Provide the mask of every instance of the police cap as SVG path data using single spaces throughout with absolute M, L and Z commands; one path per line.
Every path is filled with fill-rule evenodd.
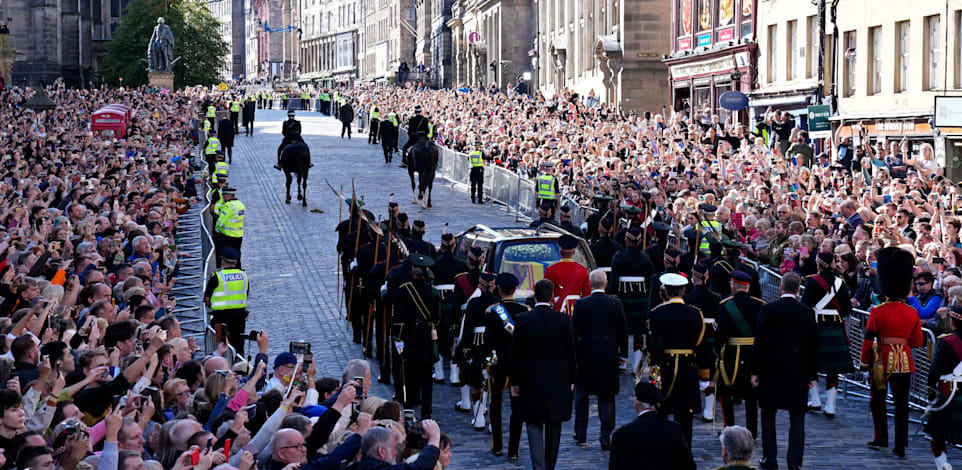
M 502 273 L 497 275 L 494 283 L 498 286 L 508 288 L 516 288 L 519 284 L 519 280 L 514 274 L 510 273 Z
M 226 194 L 235 195 L 236 192 L 236 188 L 230 187 L 225 187 L 221 189 L 222 194 Z
M 683 276 L 679 274 L 673 273 L 663 273 L 659 279 L 662 285 L 672 287 L 683 287 L 688 285 L 688 280 Z
M 293 116 L 295 115 L 295 111 L 294 109 L 290 109 L 287 111 L 287 115 L 289 116 Z
M 664 398 L 658 387 L 651 383 L 646 381 L 639 381 L 635 387 L 635 399 L 640 402 L 652 405 L 659 405 L 664 402 Z
M 227 261 L 235 261 L 239 260 L 240 256 L 239 252 L 236 248 L 229 246 L 223 246 L 220 251 L 220 254 L 223 259 Z
M 577 248 L 578 244 L 578 240 L 574 236 L 565 234 L 558 238 L 558 243 L 559 247 L 563 250 L 573 250 Z
M 626 204 L 622 204 L 621 208 L 625 212 L 629 214 L 637 215 L 642 213 L 643 212 L 640 208 L 630 205 Z
M 707 203 L 703 203 L 698 206 L 699 210 L 700 211 L 706 214 L 713 214 L 717 211 L 717 207 L 711 204 Z
M 430 267 L 434 265 L 434 260 L 422 254 L 416 253 L 408 255 L 407 260 L 413 266 L 425 268 Z

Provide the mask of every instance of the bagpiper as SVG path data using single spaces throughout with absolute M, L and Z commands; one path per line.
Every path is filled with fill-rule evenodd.
M 626 234 L 625 239 L 626 248 L 615 255 L 612 261 L 610 280 L 607 289 L 608 294 L 617 296 L 622 302 L 627 322 L 628 333 L 632 338 L 629 343 L 629 351 L 634 351 L 632 364 L 633 370 L 637 370 L 641 361 L 641 352 L 644 347 L 644 336 L 646 329 L 646 323 L 650 302 L 649 289 L 654 272 L 650 258 L 639 246 L 642 234 L 641 230 L 637 228 L 630 228 Z

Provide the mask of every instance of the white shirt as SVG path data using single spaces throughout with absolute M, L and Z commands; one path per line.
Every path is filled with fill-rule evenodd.
M 537 302 L 535 305 L 535 307 L 542 306 L 551 307 L 551 304 L 547 302 Z
M 591 292 L 591 294 L 599 293 L 604 294 L 605 292 L 605 290 L 603 289 L 593 289 Z
M 797 299 L 797 296 L 794 294 L 786 293 L 782 293 L 781 297 L 779 298 L 790 298 Z

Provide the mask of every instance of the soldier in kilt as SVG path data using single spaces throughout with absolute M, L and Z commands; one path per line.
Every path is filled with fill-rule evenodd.
M 956 306 L 951 309 L 949 314 L 954 331 L 939 338 L 936 343 L 934 356 L 928 377 L 930 396 L 935 396 L 933 408 L 937 409 L 941 406 L 946 405 L 941 410 L 933 411 L 924 431 L 932 437 L 931 445 L 938 470 L 946 470 L 951 468 L 947 461 L 946 448 L 947 444 L 962 444 L 962 390 L 957 389 L 953 397 L 951 391 L 951 384 L 940 380 L 941 376 L 953 374 L 954 369 L 962 362 L 962 307 Z M 962 388 L 962 384 L 956 383 L 956 387 Z M 950 404 L 945 402 L 952 396 Z
M 495 275 L 488 273 L 479 273 L 477 288 L 481 294 L 468 301 L 464 313 L 460 337 L 455 355 L 455 359 L 460 369 L 460 380 L 462 384 L 462 397 L 455 407 L 456 411 L 463 412 L 471 411 L 473 427 L 484 430 L 487 395 L 484 389 L 486 379 L 484 372 L 488 341 L 485 322 L 485 310 L 500 300 L 495 294 Z
M 455 295 L 456 285 L 456 278 L 469 270 L 465 260 L 455 255 L 456 242 L 452 234 L 445 232 L 442 236 L 438 256 L 434 258 L 434 265 L 432 269 L 434 276 L 435 287 L 439 290 L 442 296 L 440 317 L 438 346 L 442 358 L 434 366 L 433 378 L 436 383 L 443 383 L 444 372 L 443 367 L 444 358 L 451 359 L 454 350 L 457 346 L 455 341 L 459 335 L 461 310 L 465 297 Z M 452 359 L 451 366 L 450 381 L 452 385 L 456 386 L 460 385 L 458 366 Z
M 628 334 L 633 337 L 634 351 L 633 370 L 637 370 L 643 348 L 650 302 L 649 291 L 651 280 L 654 273 L 652 262 L 647 254 L 640 247 L 642 232 L 637 228 L 631 228 L 625 234 L 625 248 L 616 254 L 612 260 L 610 280 L 607 289 L 608 295 L 615 295 L 622 301 L 627 322 Z M 633 349 L 624 348 L 629 351 Z
M 849 342 L 845 327 L 845 318 L 852 314 L 851 296 L 843 279 L 832 270 L 834 258 L 833 253 L 818 253 L 816 260 L 818 273 L 807 278 L 802 296 L 801 303 L 814 309 L 819 333 L 817 356 L 818 372 L 826 374 L 826 398 L 824 411 L 825 417 L 834 418 L 836 411 L 838 375 L 854 372 L 854 366 L 849 350 Z M 818 411 L 822 409 L 817 384 L 809 392 L 809 410 Z

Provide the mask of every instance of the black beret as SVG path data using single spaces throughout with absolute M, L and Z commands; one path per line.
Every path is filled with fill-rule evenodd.
M 635 387 L 635 399 L 640 402 L 652 405 L 660 405 L 664 400 L 663 395 L 657 387 L 651 383 L 646 381 L 639 381 Z
M 578 244 L 578 240 L 573 236 L 565 234 L 559 237 L 558 240 L 559 247 L 563 250 L 573 250 L 577 248 Z

